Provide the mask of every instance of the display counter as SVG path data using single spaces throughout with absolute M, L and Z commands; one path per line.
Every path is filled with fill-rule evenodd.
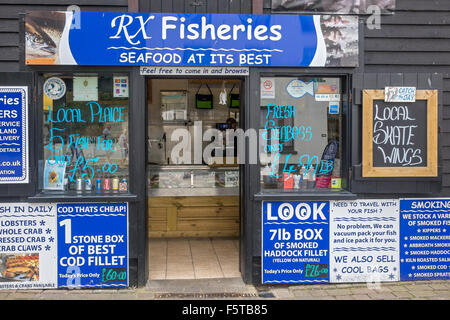
M 239 167 L 219 166 L 212 167 L 204 165 L 178 165 L 160 166 L 154 165 L 148 167 L 148 234 L 149 238 L 164 237 L 234 237 L 239 235 Z
M 173 165 L 163 166 L 156 165 L 148 167 L 148 197 L 197 196 L 239 196 L 239 167 L 220 166 L 212 167 L 205 165 L 193 165 L 189 166 L 185 165 L 179 166 Z

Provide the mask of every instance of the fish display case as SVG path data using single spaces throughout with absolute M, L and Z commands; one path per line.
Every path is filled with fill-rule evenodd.
M 196 196 L 200 195 L 209 196 L 232 195 L 239 196 L 239 169 L 237 166 L 233 167 L 228 166 L 224 167 L 213 167 L 205 165 L 150 165 L 147 172 L 148 181 L 148 196 Z

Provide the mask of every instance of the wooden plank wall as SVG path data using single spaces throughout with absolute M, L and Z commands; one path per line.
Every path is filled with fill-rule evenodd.
M 252 14 L 252 0 L 140 0 L 140 12 L 152 12 L 175 13 L 219 13 Z
M 150 238 L 169 237 L 235 237 L 239 235 L 239 196 L 223 196 L 221 197 L 150 197 L 148 200 L 148 234 Z
M 78 5 L 82 11 L 120 12 L 128 12 L 128 0 L 0 0 L 0 71 L 19 71 L 19 13 L 23 13 L 34 10 L 60 10 L 65 11 L 68 6 L 73 5 Z
M 381 17 L 381 30 L 369 30 L 365 28 L 364 50 L 365 72 L 372 73 L 429 73 L 431 78 L 433 73 L 441 73 L 443 77 L 442 117 L 439 124 L 441 132 L 439 137 L 441 158 L 440 163 L 443 172 L 441 196 L 450 196 L 450 0 L 397 0 L 395 15 Z

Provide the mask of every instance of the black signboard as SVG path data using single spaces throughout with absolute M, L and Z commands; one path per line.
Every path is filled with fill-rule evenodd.
M 437 90 L 417 90 L 416 102 L 384 102 L 384 90 L 364 90 L 363 117 L 363 177 L 433 177 L 437 175 Z
M 373 167 L 427 167 L 427 100 L 421 100 L 411 103 L 399 103 L 385 102 L 382 100 L 375 100 L 373 103 L 373 137 L 372 141 L 373 155 Z

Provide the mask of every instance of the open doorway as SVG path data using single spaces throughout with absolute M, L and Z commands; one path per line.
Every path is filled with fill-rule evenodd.
M 149 280 L 224 278 L 240 277 L 239 266 L 239 226 L 240 222 L 239 167 L 237 160 L 237 147 L 234 139 L 231 144 L 226 138 L 226 130 L 240 128 L 241 86 L 241 79 L 173 79 L 147 78 L 147 124 L 147 162 L 148 204 Z

